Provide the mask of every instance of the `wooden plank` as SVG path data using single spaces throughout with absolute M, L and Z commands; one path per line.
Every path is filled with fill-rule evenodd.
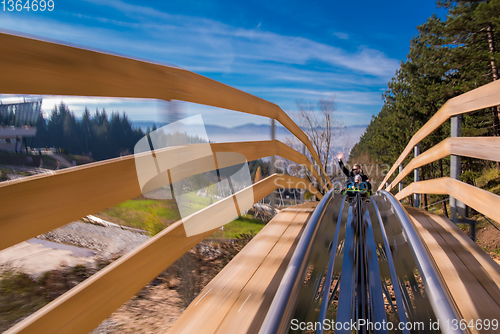
M 0 249 L 6 248 L 17 243 L 46 232 L 83 217 L 142 194 L 138 182 L 133 158 L 117 158 L 102 162 L 79 166 L 58 171 L 50 174 L 38 175 L 17 180 L 13 182 L 1 182 L 0 187 L 0 201 L 2 205 L 0 212 Z
M 12 181 L 7 181 L 0 183 L 0 200 L 3 208 L 0 212 L 0 249 L 6 248 L 15 244 L 51 230 L 90 214 L 97 212 L 142 194 L 138 181 L 134 155 L 127 156 L 56 171 L 50 174 L 37 175 Z M 303 163 L 303 159 L 296 155 L 292 156 L 277 143 L 270 145 L 269 141 L 262 142 L 211 144 L 212 152 L 237 152 L 248 156 L 249 161 L 259 157 L 275 154 L 282 153 L 285 158 Z M 308 182 L 293 178 L 292 183 L 306 188 L 313 193 L 318 194 Z M 203 172 L 211 169 L 209 165 L 201 164 L 196 172 Z M 166 150 L 158 150 L 157 155 L 167 154 Z M 227 167 L 221 164 L 220 168 Z M 268 187 L 269 192 L 273 191 Z
M 201 327 L 205 333 L 213 332 L 218 328 L 226 313 L 238 296 L 240 290 L 255 273 L 265 258 L 274 247 L 283 234 L 288 228 L 291 222 L 297 215 L 297 213 L 280 213 L 231 261 L 200 293 L 191 303 L 169 331 L 171 333 L 193 333 L 198 331 Z
M 403 170 L 385 190 L 389 191 L 393 188 L 405 177 L 411 173 L 414 169 L 436 161 L 452 154 L 455 155 L 500 162 L 500 138 L 496 137 L 450 137 L 424 152 L 410 161 L 410 162 Z
M 242 294 L 247 285 L 257 276 L 262 275 L 262 268 L 270 269 L 266 266 L 271 258 L 278 263 L 284 263 L 286 253 L 283 254 L 283 244 L 289 244 L 291 240 L 297 240 L 301 232 L 301 228 L 309 217 L 310 213 L 281 212 L 223 269 L 200 293 L 171 328 L 168 333 L 192 333 L 196 332 L 215 333 L 226 320 L 228 312 L 232 312 L 241 299 Z M 249 299 L 252 303 L 254 298 L 258 299 L 262 297 L 255 292 Z M 260 287 L 267 288 L 266 280 L 260 280 Z M 262 279 L 266 278 L 268 273 L 266 269 Z M 238 305 L 236 312 L 242 305 Z M 246 317 L 252 317 L 246 313 Z
M 500 207 L 500 196 L 457 180 L 446 177 L 436 179 L 417 182 L 412 183 L 401 191 L 395 197 L 400 200 L 414 193 L 427 194 L 442 194 L 449 195 L 453 197 L 496 221 L 500 221 L 500 211 L 498 211 L 498 207 Z
M 449 154 L 493 161 L 500 161 L 500 138 L 496 137 L 448 137 Z
M 0 87 L 0 93 L 116 97 L 160 99 L 165 100 L 178 100 L 212 106 L 276 119 L 301 141 L 308 149 L 331 187 L 333 187 L 320 160 L 307 136 L 278 105 L 211 79 L 180 68 L 170 67 L 152 63 L 28 38 L 0 33 L 0 72 L 2 76 Z
M 490 276 L 480 265 L 476 259 L 463 245 L 456 237 L 464 232 L 451 231 L 440 224 L 449 224 L 442 221 L 438 223 L 435 215 L 429 214 L 413 208 L 406 208 L 423 242 L 435 263 L 448 289 L 449 293 L 462 316 L 466 321 L 482 319 L 496 319 L 500 311 L 497 297 L 498 293 Z M 471 333 L 486 333 L 491 331 L 473 329 Z
M 443 229 L 440 233 L 446 241 L 478 280 L 491 297 L 500 305 L 500 266 L 482 249 L 449 219 L 445 217 L 431 214 L 427 212 L 422 212 L 431 219 L 434 226 L 437 224 Z
M 283 212 L 312 212 L 315 210 L 311 208 L 311 209 L 292 208 L 287 208 L 280 211 Z
M 423 242 L 436 265 L 448 289 L 449 293 L 461 314 L 461 318 L 467 321 L 482 319 L 496 319 L 496 313 L 490 313 L 498 306 L 495 302 L 488 294 L 470 271 L 449 245 L 432 223 L 432 219 L 427 216 L 419 214 L 419 212 L 410 208 L 408 212 Z M 473 330 L 472 333 L 483 333 L 486 331 L 481 331 Z
M 421 127 L 419 131 L 410 139 L 410 141 L 381 183 L 378 190 L 382 189 L 389 178 L 413 149 L 413 147 L 421 141 L 451 117 L 457 115 L 472 111 L 495 106 L 500 105 L 500 81 L 495 81 L 451 99 L 447 101 L 425 125 Z
M 290 225 L 278 242 L 262 263 L 258 269 L 241 291 L 237 299 L 227 313 L 223 321 L 215 333 L 257 333 L 259 330 L 267 314 L 267 312 L 278 289 L 281 281 L 302 233 L 310 213 L 299 213 L 296 218 Z

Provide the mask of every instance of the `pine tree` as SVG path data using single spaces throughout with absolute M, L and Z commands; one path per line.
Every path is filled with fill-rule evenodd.
M 384 105 L 379 115 L 373 118 L 365 133 L 351 152 L 351 157 L 359 156 L 366 152 L 384 163 L 393 164 L 410 139 L 436 112 L 447 100 L 498 78 L 497 67 L 499 57 L 496 47 L 499 35 L 500 7 L 500 0 L 480 1 L 462 1 L 442 0 L 437 3 L 449 10 L 449 14 L 444 21 L 433 15 L 426 23 L 418 27 L 419 33 L 412 41 L 406 61 L 402 62 L 399 70 L 388 85 L 388 89 L 384 95 Z M 492 112 L 483 110 L 464 115 L 462 135 L 467 136 L 495 135 L 499 133 L 498 108 Z M 422 152 L 449 136 L 449 123 L 445 123 L 420 143 Z M 422 168 L 422 178 L 439 177 L 448 168 L 446 159 Z M 483 168 L 485 163 L 464 159 L 465 170 L 477 170 Z M 405 163 L 411 159 L 407 158 Z

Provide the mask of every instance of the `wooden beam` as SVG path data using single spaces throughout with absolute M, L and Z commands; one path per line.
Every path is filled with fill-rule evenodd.
M 5 332 L 5 334 L 20 333 L 24 334 L 53 333 L 82 334 L 90 332 L 119 307 L 192 247 L 218 229 L 216 229 L 187 238 L 181 219 L 138 247 L 111 264 Z M 272 191 L 284 184 L 288 187 L 304 187 L 314 192 L 315 188 L 308 181 L 284 175 L 274 174 L 253 185 L 254 199 L 255 204 Z M 210 207 L 218 206 L 220 201 L 193 215 L 202 216 L 210 212 Z
M 420 142 L 431 133 L 451 117 L 461 114 L 477 110 L 500 105 L 500 80 L 485 85 L 456 97 L 447 101 L 436 113 L 412 138 L 379 186 L 378 190 L 382 189 L 389 178 L 412 150 L 415 145 Z
M 461 156 L 494 161 L 500 161 L 500 137 L 450 137 L 411 160 L 410 162 L 388 187 L 385 190 L 389 191 L 397 185 L 401 180 L 415 169 L 443 158 L 451 154 Z
M 333 188 L 324 168 L 308 137 L 278 105 L 203 76 L 186 70 L 88 50 L 6 34 L 0 32 L 0 72 L 2 76 L 0 83 L 0 92 L 11 94 L 33 94 L 141 98 L 169 100 L 178 100 L 212 106 L 270 118 L 277 120 L 306 145 L 329 184 Z
M 317 171 L 307 157 L 291 148 L 287 145 L 277 140 L 270 140 L 268 141 L 236 142 L 237 143 L 225 143 L 211 144 L 213 152 L 237 152 L 245 155 L 248 161 L 255 160 L 273 155 L 278 155 L 284 158 L 302 165 L 308 169 L 319 182 L 320 186 L 327 192 L 328 188 L 323 182 Z
M 105 209 L 142 194 L 138 181 L 134 155 L 127 156 L 56 171 L 49 174 L 38 175 L 0 183 L 0 202 L 2 206 L 0 213 L 0 249 L 8 247 L 71 222 L 85 216 Z M 211 144 L 212 152 L 237 152 L 246 156 L 249 161 L 272 155 L 281 155 L 285 158 L 303 164 L 308 160 L 302 155 L 290 149 L 278 141 L 264 141 L 262 142 L 252 142 Z M 204 164 L 198 164 L 197 169 L 190 169 L 190 173 L 184 177 L 211 170 L 210 165 Z M 305 165 L 314 173 L 314 169 L 310 163 Z M 320 192 L 307 188 L 310 192 L 316 194 Z M 160 150 L 156 154 L 167 154 Z M 222 164 L 219 168 L 228 167 Z
M 439 194 L 451 196 L 464 203 L 472 208 L 497 221 L 500 222 L 500 212 L 497 207 L 500 207 L 500 196 L 487 191 L 448 177 L 416 182 L 412 183 L 401 191 L 395 197 L 400 200 L 415 193 L 424 194 Z

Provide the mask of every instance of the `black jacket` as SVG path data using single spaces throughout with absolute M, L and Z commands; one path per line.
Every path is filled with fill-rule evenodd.
M 356 174 L 351 170 L 351 171 L 348 170 L 343 163 L 344 162 L 340 160 L 339 163 L 339 165 L 343 172 L 347 177 L 353 181 Z M 362 178 L 362 182 L 366 182 L 368 179 L 368 177 L 367 176 L 363 174 L 362 170 L 359 171 L 361 172 L 357 175 L 360 175 Z

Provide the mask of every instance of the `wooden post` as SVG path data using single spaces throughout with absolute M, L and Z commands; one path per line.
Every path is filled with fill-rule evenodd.
M 403 182 L 402 179 L 399 183 L 399 188 L 398 190 L 399 192 L 403 190 Z M 399 169 L 399 174 L 401 174 L 403 170 L 403 164 L 400 164 Z
M 420 194 L 415 193 L 414 196 L 414 207 L 419 208 L 420 204 L 420 197 L 419 199 Z M 416 159 L 420 153 L 420 144 L 417 144 L 414 148 L 414 156 Z M 415 168 L 414 171 L 414 182 L 418 182 L 419 180 L 419 168 Z

